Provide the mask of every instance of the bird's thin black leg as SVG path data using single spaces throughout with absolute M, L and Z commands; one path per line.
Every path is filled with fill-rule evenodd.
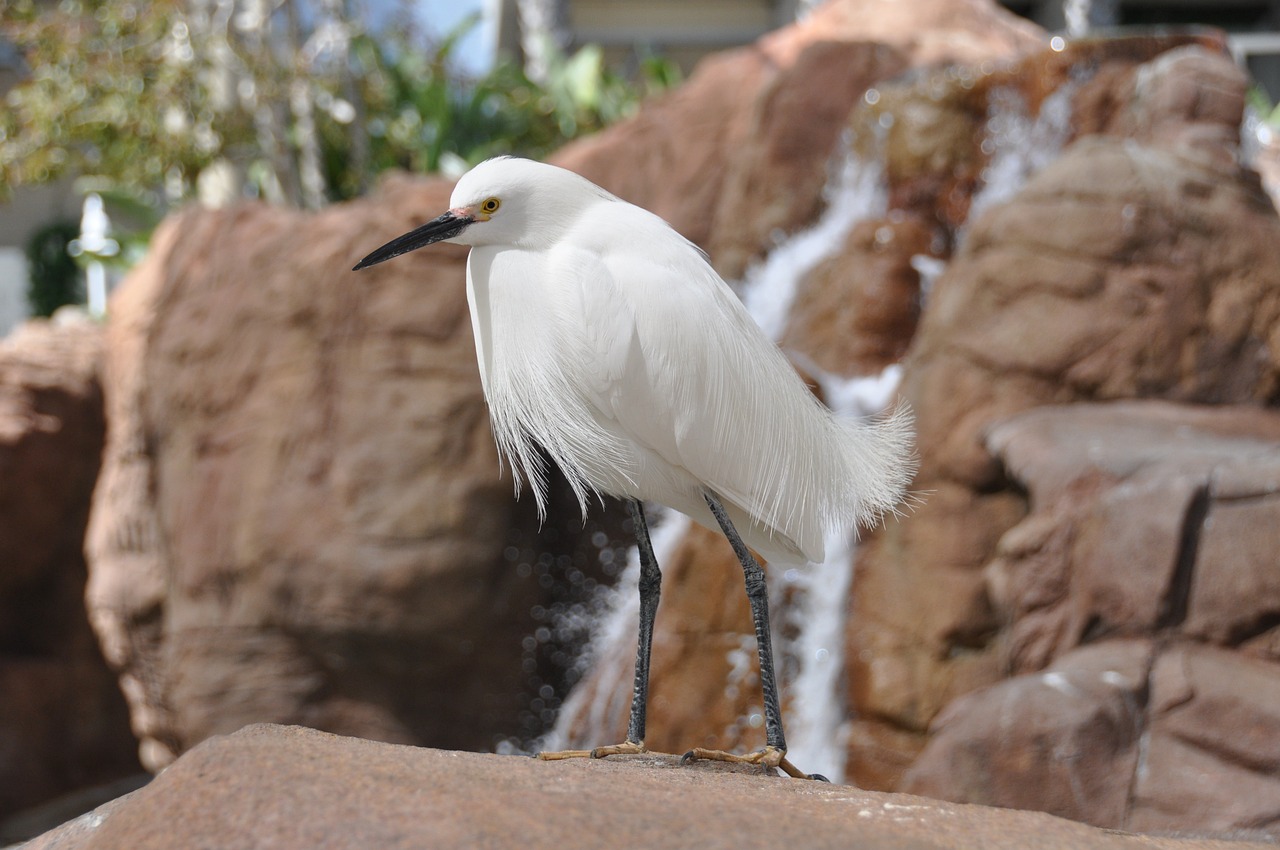
M 538 757 L 547 760 L 587 757 L 600 758 L 611 755 L 643 753 L 647 751 L 644 743 L 647 701 L 654 624 L 660 597 L 661 573 L 652 546 L 642 506 L 638 500 L 627 500 L 627 507 L 635 528 L 640 564 L 639 593 L 640 598 L 638 642 L 632 702 L 626 741 L 620 744 L 599 747 L 589 750 L 567 750 L 538 753 Z
M 785 752 L 786 748 L 772 654 L 766 576 L 763 569 L 742 540 L 720 502 L 715 496 L 708 492 L 703 496 L 732 547 L 743 569 L 747 596 L 750 602 L 758 648 L 761 681 L 763 693 L 767 745 Z
M 639 593 L 640 598 L 638 643 L 632 703 L 627 739 L 628 743 L 643 744 L 645 735 L 647 698 L 654 624 L 660 599 L 661 572 L 654 554 L 642 505 L 638 500 L 631 499 L 626 503 L 635 528 L 640 564 Z
M 743 569 L 747 595 L 751 606 L 758 649 L 766 728 L 766 748 L 743 757 L 720 751 L 696 748 L 686 753 L 683 760 L 706 759 L 763 765 L 772 768 L 779 768 L 792 777 L 825 780 L 820 774 L 805 774 L 786 759 L 786 749 L 776 677 L 774 670 L 769 619 L 766 576 L 764 570 L 743 541 L 718 498 L 707 490 L 703 496 L 717 522 L 728 539 Z

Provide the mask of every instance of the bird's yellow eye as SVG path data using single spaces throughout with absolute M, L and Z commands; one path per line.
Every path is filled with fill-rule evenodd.
M 480 208 L 483 213 L 487 214 L 491 214 L 497 211 L 501 204 L 500 200 L 495 197 L 490 197 L 481 204 Z

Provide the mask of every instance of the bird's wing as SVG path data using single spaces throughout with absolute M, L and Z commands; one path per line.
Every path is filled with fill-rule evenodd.
M 593 407 L 625 437 L 669 465 L 682 470 L 805 551 L 820 551 L 822 530 L 817 515 L 779 519 L 777 502 L 784 493 L 784 474 L 798 434 L 788 434 L 785 413 L 789 406 L 814 403 L 786 360 L 752 320 L 735 295 L 690 244 L 665 242 L 659 251 L 642 231 L 623 250 L 578 250 L 569 273 L 579 315 L 574 324 L 586 329 L 581 339 L 584 350 L 573 355 L 577 381 Z

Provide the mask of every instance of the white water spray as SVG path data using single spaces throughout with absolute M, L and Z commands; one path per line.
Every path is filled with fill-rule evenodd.
M 585 648 L 575 664 L 582 678 L 565 701 L 551 731 L 533 746 L 534 751 L 565 749 L 570 743 L 570 729 L 575 732 L 573 737 L 594 746 L 617 737 L 616 720 L 630 706 L 639 617 L 639 583 L 640 569 L 638 549 L 634 546 L 629 549 L 627 565 L 613 587 L 603 591 L 593 607 L 595 625 Z M 660 565 L 668 562 L 692 525 L 691 519 L 672 511 L 647 509 L 648 520 L 655 557 Z M 592 668 L 610 673 L 609 679 L 586 680 L 585 675 Z
M 1022 94 L 1013 88 L 998 88 L 992 91 L 989 102 L 985 136 L 981 149 L 991 158 L 983 172 L 983 186 L 972 198 L 968 215 L 970 221 L 990 206 L 1006 201 L 1020 190 L 1028 178 L 1058 158 L 1071 130 L 1071 100 L 1080 83 L 1073 80 L 1065 83 L 1045 98 L 1037 115 L 1031 116 Z
M 781 339 L 799 282 L 821 262 L 836 253 L 855 224 L 864 219 L 881 216 L 887 212 L 888 194 L 884 179 L 882 163 L 865 161 L 849 153 L 838 162 L 835 182 L 824 191 L 828 206 L 815 225 L 782 240 L 762 262 L 748 269 L 740 286 L 743 302 L 752 316 L 773 340 Z

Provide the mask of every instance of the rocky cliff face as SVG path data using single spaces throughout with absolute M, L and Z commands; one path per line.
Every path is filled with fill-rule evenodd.
M 904 766 L 913 758 L 909 734 L 921 734 L 949 701 L 1011 673 L 1006 641 L 1012 634 L 1022 669 L 1037 669 L 1055 659 L 1055 650 L 1096 640 L 1100 623 L 1085 618 L 1054 638 L 1047 613 L 1010 625 L 993 601 L 985 570 L 1005 546 L 1018 546 L 1015 529 L 1035 506 L 1036 480 L 1023 480 L 984 441 L 984 434 L 1003 417 L 1041 405 L 1154 397 L 1203 404 L 1275 405 L 1277 398 L 1280 233 L 1274 209 L 1253 173 L 1238 166 L 1233 135 L 1240 114 L 1220 115 L 1220 100 L 1241 89 L 1225 59 L 1196 48 L 1180 48 L 1112 77 L 1120 92 L 1096 100 L 1128 108 L 1091 120 L 1100 127 L 1127 128 L 1141 115 L 1143 132 L 1120 139 L 1106 132 L 1078 139 L 1007 201 L 987 208 L 971 225 L 948 269 L 936 284 L 906 365 L 903 392 L 917 409 L 922 466 L 916 485 L 932 494 L 913 518 L 874 534 L 860 553 L 850 644 L 851 686 L 861 739 Z M 1150 534 L 1118 522 L 1107 527 L 1124 556 L 1094 554 L 1089 571 L 1120 571 L 1130 601 L 1148 592 L 1146 635 L 1158 632 L 1156 613 L 1166 585 L 1142 578 L 1169 568 L 1168 550 L 1177 549 L 1185 512 L 1169 491 L 1148 491 L 1139 510 L 1160 515 L 1169 531 L 1157 549 Z M 1246 563 L 1253 557 L 1246 548 L 1223 556 Z M 1208 85 L 1204 97 L 1171 92 Z M 1186 108 L 1209 99 L 1216 98 L 1213 111 Z M 1041 578 L 1051 585 L 1065 577 L 1048 569 Z M 1185 411 L 1184 427 L 1193 431 L 1194 410 Z M 1149 115 L 1157 103 L 1168 109 L 1159 120 Z M 1085 611 L 1090 604 L 1076 599 L 1067 606 Z M 1056 591 L 1037 586 L 1031 599 Z M 1269 627 L 1264 614 L 1254 629 Z
M 90 630 L 83 599 L 87 571 L 81 547 L 104 437 L 104 421 L 99 370 L 101 331 L 88 322 L 55 325 L 44 321 L 28 323 L 0 344 L 0 755 L 0 820 L 17 810 L 84 786 L 106 782 L 139 770 L 125 702 Z

